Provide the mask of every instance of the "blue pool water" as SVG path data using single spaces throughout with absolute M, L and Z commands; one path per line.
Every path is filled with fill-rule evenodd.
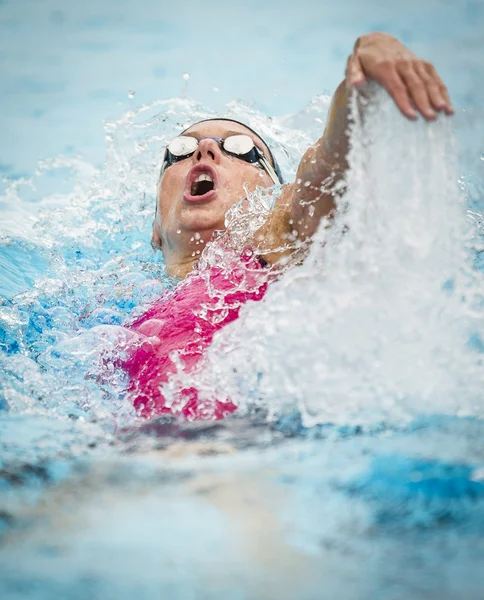
M 81 3 L 51 0 L 0 1 L 1 139 L 0 328 L 0 597 L 9 599 L 154 598 L 315 599 L 481 599 L 484 585 L 484 424 L 484 188 L 482 78 L 484 3 L 477 1 L 379 2 L 248 2 L 236 7 L 218 1 L 208 5 L 119 0 Z M 292 178 L 301 152 L 321 134 L 331 93 L 343 75 L 345 60 L 357 35 L 372 30 L 388 30 L 438 66 L 457 108 L 454 119 L 410 126 L 376 90 L 376 114 L 356 128 L 347 219 L 349 231 L 342 242 L 324 238 L 327 273 L 321 269 L 321 245 L 316 244 L 304 266 L 291 271 L 271 289 L 261 306 L 246 306 L 238 323 L 218 338 L 196 383 L 202 390 L 225 389 L 240 402 L 240 413 L 222 423 L 189 423 L 165 418 L 140 423 L 123 393 L 124 375 L 113 367 L 109 381 L 98 377 L 123 323 L 173 284 L 164 276 L 162 259 L 149 248 L 157 170 L 163 144 L 186 123 L 221 112 L 247 121 L 268 136 L 288 180 Z M 358 145 L 366 140 L 372 148 L 364 165 Z

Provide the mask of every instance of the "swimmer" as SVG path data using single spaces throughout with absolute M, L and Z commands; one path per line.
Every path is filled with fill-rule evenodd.
M 195 368 L 217 330 L 237 317 L 240 305 L 248 300 L 261 300 L 270 281 L 262 273 L 276 265 L 284 253 L 279 248 L 288 246 L 288 239 L 303 242 L 311 239 L 323 217 L 330 217 L 335 208 L 338 185 L 345 181 L 349 145 L 350 94 L 353 89 L 363 89 L 368 80 L 374 80 L 385 88 L 405 117 L 413 121 L 420 115 L 427 120 L 434 120 L 439 112 L 450 115 L 454 112 L 446 88 L 433 65 L 419 58 L 395 38 L 385 33 L 372 33 L 359 38 L 348 60 L 345 77 L 333 96 L 326 127 L 320 140 L 306 151 L 299 165 L 295 183 L 285 184 L 270 216 L 251 242 L 250 252 L 240 257 L 240 263 L 249 274 L 250 285 L 241 286 L 235 274 L 229 280 L 215 266 L 206 278 L 195 269 L 204 248 L 215 232 L 225 230 L 225 215 L 229 209 L 257 187 L 268 188 L 283 181 L 279 168 L 268 146 L 256 132 L 241 123 L 227 119 L 214 119 L 197 122 L 168 144 L 162 164 L 151 244 L 162 251 L 167 274 L 182 281 L 172 295 L 155 304 L 129 328 L 141 337 L 136 349 L 124 365 L 130 375 L 130 391 L 139 414 L 146 416 L 172 411 L 173 405 L 167 406 L 159 388 L 176 370 L 172 357 L 177 351 L 186 371 Z M 229 399 L 217 399 L 210 409 L 199 406 L 196 389 L 190 388 L 181 393 L 179 409 L 187 418 L 220 418 L 236 409 Z M 228 300 L 223 318 L 207 320 L 197 310 L 202 304 L 216 312 L 213 289 L 223 292 Z M 208 294 L 207 281 L 212 289 Z

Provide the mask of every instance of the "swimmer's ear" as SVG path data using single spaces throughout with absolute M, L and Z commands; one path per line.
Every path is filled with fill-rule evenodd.
M 153 223 L 153 230 L 151 240 L 151 244 L 154 250 L 155 249 L 161 250 L 162 246 L 162 241 L 160 227 L 158 220 L 157 221 L 156 217 Z

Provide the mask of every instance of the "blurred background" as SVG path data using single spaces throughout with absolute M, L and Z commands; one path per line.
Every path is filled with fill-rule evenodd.
M 457 108 L 475 111 L 479 107 L 484 51 L 484 0 L 341 0 L 334 2 L 319 0 L 245 0 L 239 3 L 222 0 L 173 2 L 161 0 L 0 0 L 0 176 L 12 178 L 31 175 L 39 159 L 60 155 L 81 156 L 100 167 L 104 163 L 104 119 L 119 118 L 129 107 L 155 100 L 186 95 L 217 111 L 233 99 L 241 99 L 269 115 L 281 115 L 302 109 L 315 95 L 332 92 L 343 77 L 346 60 L 358 35 L 378 29 L 395 34 L 420 55 L 434 62 L 447 84 Z

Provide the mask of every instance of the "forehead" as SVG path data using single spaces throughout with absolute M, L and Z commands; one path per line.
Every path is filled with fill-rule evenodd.
M 255 134 L 249 129 L 243 125 L 232 121 L 216 120 L 211 121 L 205 121 L 192 126 L 182 133 L 185 135 L 193 135 L 198 138 L 209 137 L 224 138 L 228 135 L 241 134 L 245 134 L 252 138 L 256 145 L 263 149 L 265 154 L 269 157 L 269 150 L 265 143 Z

